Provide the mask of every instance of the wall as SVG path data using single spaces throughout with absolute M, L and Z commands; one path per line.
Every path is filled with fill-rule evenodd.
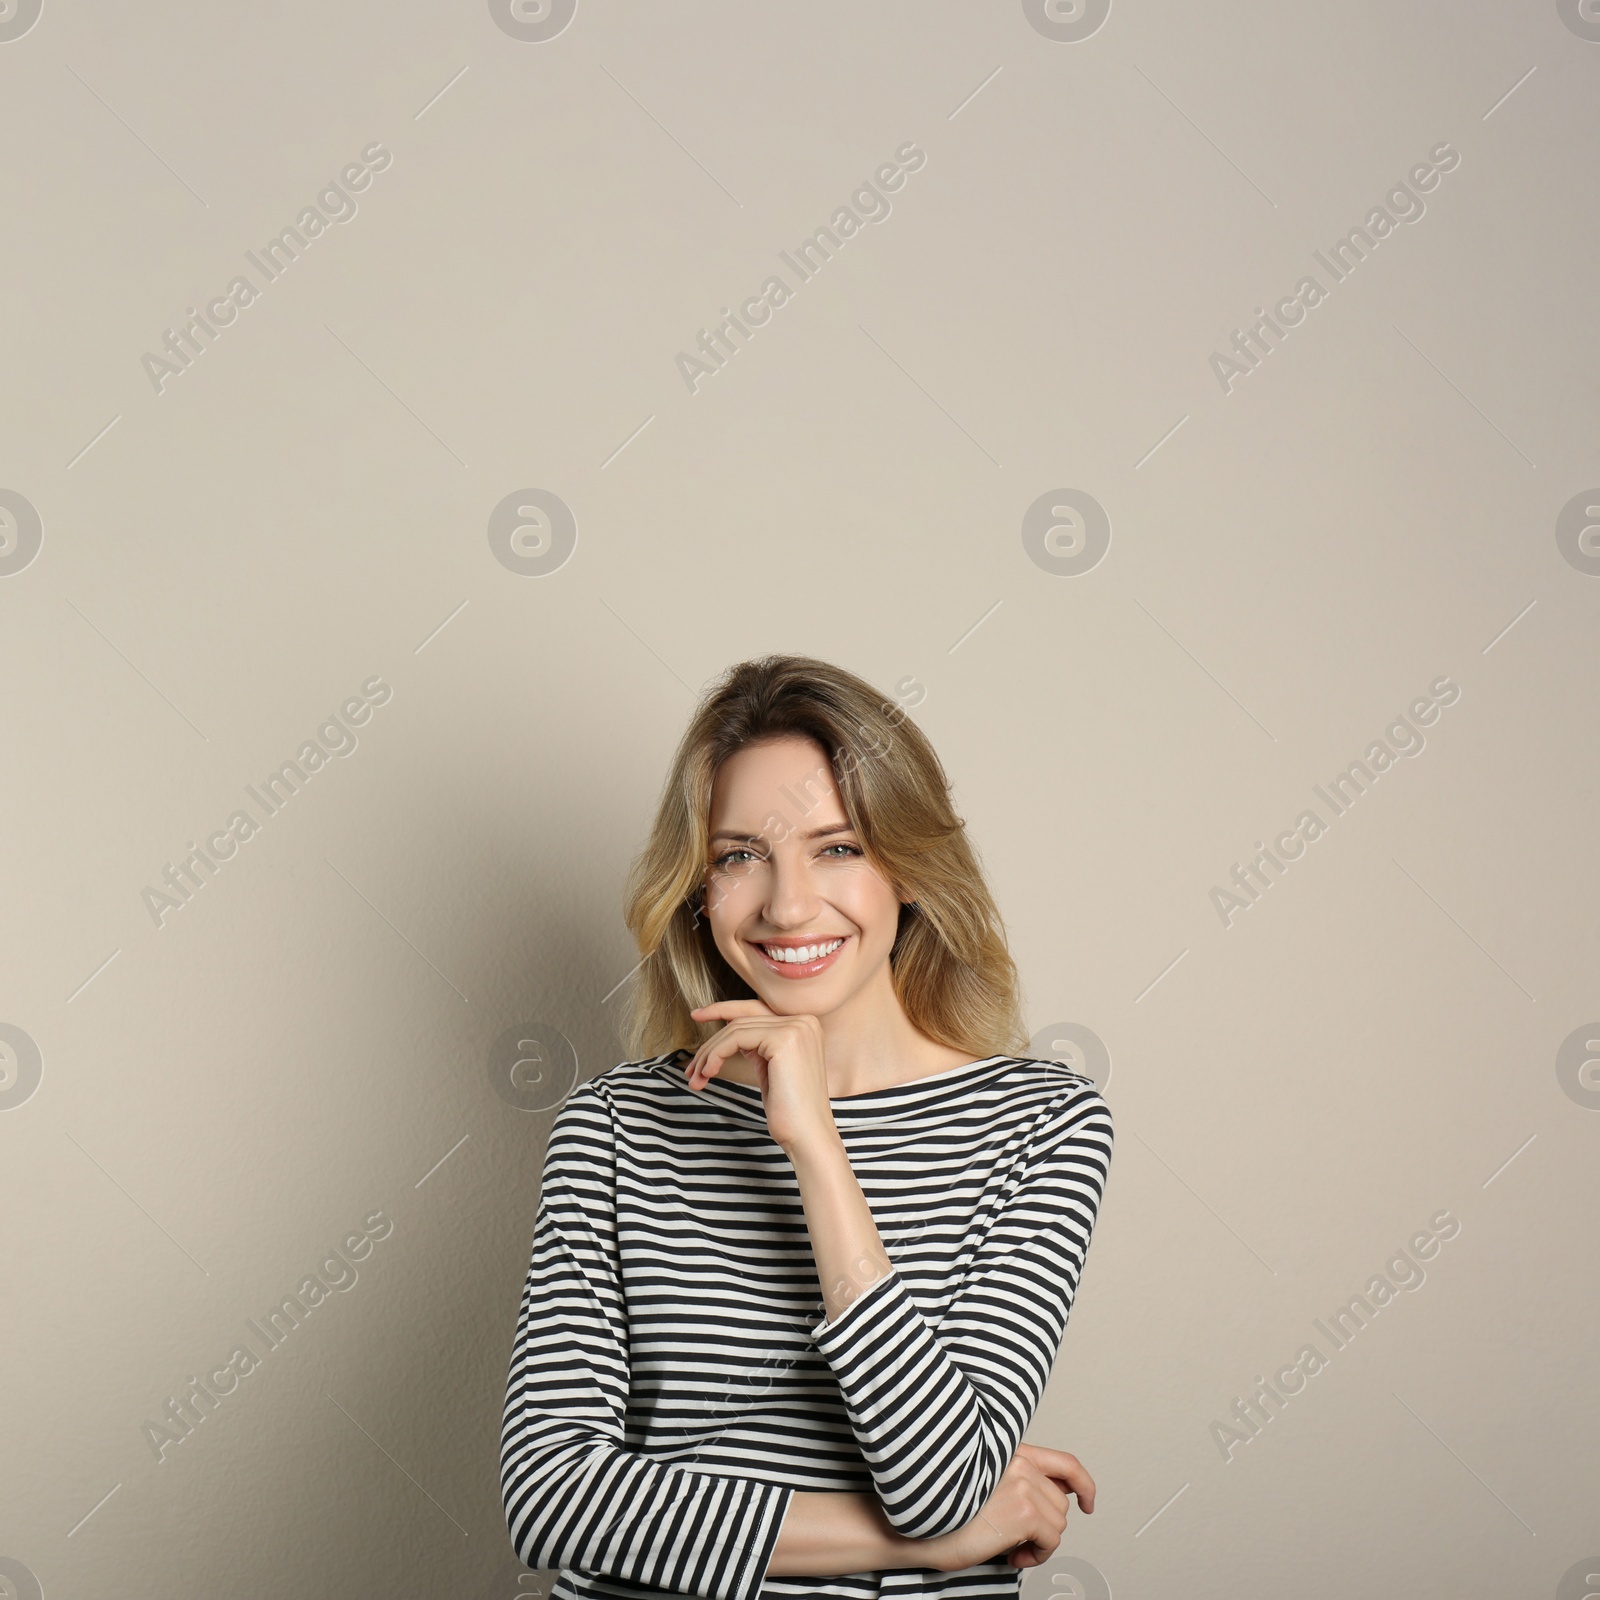
M 0 23 L 5 251 L 0 657 L 5 677 L 0 1205 L 7 1218 L 3 1567 L 17 1594 L 150 1594 L 507 1595 L 520 1592 L 497 1492 L 498 1413 L 550 1119 L 569 1086 L 622 1059 L 613 1017 L 636 955 L 618 916 L 622 881 L 694 697 L 729 662 L 775 649 L 839 660 L 903 702 L 946 760 L 1013 934 L 1038 1050 L 1092 1066 L 1118 1116 L 1118 1162 L 1063 1355 L 1031 1438 L 1079 1453 L 1102 1492 L 1025 1594 L 1581 1594 L 1597 1570 L 1593 1248 L 1600 1133 L 1595 724 L 1600 570 L 1593 194 L 1600 19 L 1580 5 L 893 4 L 865 7 L 392 5 L 86 8 L 19 0 Z M 262 1314 L 320 1274 L 323 1300 L 270 1343 Z M 221 1403 L 183 1424 L 185 1384 L 216 1372 Z M 795 252 L 848 206 L 829 256 Z M 530 1037 L 556 1066 L 511 1071 Z M 1250 1407 L 1258 1375 L 1296 1393 Z

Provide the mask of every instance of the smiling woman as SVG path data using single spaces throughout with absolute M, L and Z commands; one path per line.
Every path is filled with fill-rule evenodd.
M 948 781 L 935 750 L 901 708 L 852 674 L 808 657 L 776 657 L 735 667 L 703 703 L 684 735 L 663 790 L 654 827 L 633 874 L 624 915 L 645 959 L 632 998 L 629 1042 L 636 1050 L 700 1044 L 711 1030 L 691 1010 L 723 999 L 775 998 L 786 992 L 765 981 L 773 970 L 750 946 L 858 934 L 853 977 L 784 1001 L 782 1008 L 825 1013 L 871 978 L 867 1000 L 830 1024 L 830 1081 L 870 1088 L 869 1077 L 909 1076 L 1025 1041 L 1015 970 L 999 915 L 961 821 L 951 806 Z M 891 1037 L 865 1038 L 856 1031 L 868 1019 Z M 825 912 L 824 884 L 846 899 Z
M 576 1089 L 551 1127 L 532 1256 L 512 1350 L 501 1441 L 502 1488 L 512 1544 L 528 1566 L 558 1568 L 557 1600 L 585 1597 L 1016 1596 L 1023 1568 L 1046 1561 L 1062 1540 L 1070 1494 L 1092 1512 L 1095 1484 L 1072 1454 L 1023 1442 L 1060 1347 L 1104 1190 L 1114 1140 L 1110 1113 L 1092 1082 L 1053 1062 L 1004 1053 L 1026 1045 L 1005 933 L 931 745 L 898 708 L 848 672 L 808 657 L 771 657 L 735 666 L 702 702 L 681 742 L 627 895 L 626 918 L 643 954 L 629 1020 L 630 1059 Z

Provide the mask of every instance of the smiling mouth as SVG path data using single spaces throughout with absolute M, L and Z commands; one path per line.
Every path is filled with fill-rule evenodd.
M 838 936 L 801 946 L 787 946 L 750 941 L 771 970 L 785 977 L 808 977 L 825 970 L 834 960 L 850 936 Z

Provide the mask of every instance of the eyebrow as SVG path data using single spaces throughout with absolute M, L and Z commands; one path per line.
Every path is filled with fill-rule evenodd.
M 760 843 L 765 842 L 762 835 L 736 832 L 729 830 L 718 830 L 710 836 L 712 841 L 724 838 L 745 843 Z M 838 833 L 856 831 L 851 823 L 846 822 L 812 830 L 800 837 L 809 840 Z

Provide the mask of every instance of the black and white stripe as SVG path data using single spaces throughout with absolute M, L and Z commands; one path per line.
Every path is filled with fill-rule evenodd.
M 684 1087 L 682 1053 L 616 1066 L 576 1089 L 556 1117 L 546 1149 L 543 1188 L 509 1370 L 500 1457 L 506 1516 L 515 1550 L 527 1566 L 561 1570 L 554 1598 L 695 1596 L 710 1600 L 931 1595 L 966 1600 L 1016 1596 L 1022 1572 L 1000 1559 L 952 1573 L 915 1567 L 834 1578 L 765 1575 L 793 1491 L 873 1491 L 898 1532 L 927 1539 L 965 1526 L 989 1498 L 1035 1412 L 1068 1322 L 1114 1148 L 1111 1113 L 1092 1082 L 1051 1061 L 997 1057 L 830 1104 L 894 1269 L 827 1323 L 794 1168 L 768 1133 L 759 1089 L 716 1077 L 698 1094 Z

